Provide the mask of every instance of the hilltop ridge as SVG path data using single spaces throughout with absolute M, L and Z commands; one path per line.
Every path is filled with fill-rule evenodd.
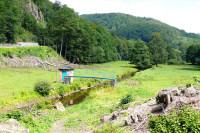
M 90 21 L 93 22 L 100 24 L 109 29 L 110 32 L 115 35 L 123 38 L 130 39 L 140 39 L 146 42 L 148 42 L 151 38 L 153 32 L 160 32 L 164 38 L 166 42 L 175 47 L 176 47 L 182 43 L 183 44 L 189 45 L 189 43 L 192 43 L 200 40 L 200 35 L 192 33 L 188 33 L 175 27 L 169 25 L 158 20 L 152 18 L 142 17 L 138 17 L 126 14 L 120 13 L 104 13 L 102 14 L 91 14 L 81 15 L 81 17 Z

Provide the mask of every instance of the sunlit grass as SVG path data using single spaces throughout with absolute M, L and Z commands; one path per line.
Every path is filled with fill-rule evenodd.
M 115 110 L 119 103 L 121 98 L 130 93 L 133 97 L 135 102 L 133 102 L 131 106 L 135 103 L 140 103 L 146 100 L 155 96 L 160 89 L 182 85 L 189 83 L 193 83 L 193 76 L 200 76 L 200 68 L 195 66 L 190 65 L 170 66 L 165 65 L 161 65 L 160 67 L 147 70 L 138 73 L 132 78 L 125 81 L 119 83 L 116 88 L 106 88 L 93 91 L 86 100 L 79 104 L 67 108 L 66 117 L 67 118 L 66 123 L 66 127 L 78 127 L 84 123 L 88 125 L 91 129 L 95 129 L 100 122 L 101 116 L 108 114 Z
M 85 128 L 95 130 L 99 128 L 100 122 L 100 118 L 104 115 L 109 114 L 116 110 L 122 97 L 127 96 L 125 95 L 130 94 L 133 96 L 134 102 L 129 105 L 132 106 L 137 103 L 141 103 L 146 100 L 155 96 L 160 89 L 166 88 L 175 86 L 184 85 L 188 83 L 193 83 L 193 76 L 200 76 L 200 68 L 196 66 L 189 65 L 169 66 L 165 65 L 161 65 L 157 68 L 153 68 L 138 73 L 133 77 L 127 80 L 118 83 L 115 88 L 107 87 L 109 88 L 100 88 L 92 91 L 86 99 L 80 103 L 72 106 L 67 107 L 65 112 L 61 113 L 55 110 L 49 110 L 47 115 L 38 117 L 35 121 L 39 122 L 40 126 L 37 127 L 29 125 L 28 123 L 23 123 L 30 128 L 30 132 L 34 132 L 35 130 L 47 132 L 51 125 L 55 120 L 61 119 L 65 120 L 65 124 L 66 128 L 72 128 L 78 132 Z M 46 123 L 45 120 L 50 120 Z
M 0 97 L 0 107 L 6 105 L 20 102 L 30 100 L 30 99 L 41 98 L 38 94 L 34 92 L 34 86 L 36 82 L 44 80 L 50 82 L 54 87 L 58 87 L 62 83 L 56 83 L 55 85 L 54 81 L 59 81 L 60 76 L 59 72 L 46 71 L 41 69 L 27 68 L 3 68 L 1 69 L 0 70 L 0 92 L 1 90 Z M 86 67 L 82 69 L 75 69 L 75 72 L 74 72 L 76 76 L 89 76 L 104 77 L 108 78 L 119 76 L 123 74 L 134 70 L 130 64 L 128 62 L 124 61 L 119 61 L 117 62 L 113 62 L 101 64 L 96 64 L 88 66 L 84 66 Z M 75 79 L 75 83 L 80 85 L 81 86 L 82 86 L 88 83 L 83 81 L 85 80 Z

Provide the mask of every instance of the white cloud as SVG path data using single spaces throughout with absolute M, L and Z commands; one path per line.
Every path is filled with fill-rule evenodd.
M 66 4 L 80 14 L 102 13 L 118 12 L 130 14 L 136 16 L 147 17 L 151 17 L 157 19 L 175 27 L 186 30 L 186 31 L 191 32 L 200 33 L 200 17 L 198 17 L 200 12 L 200 0 L 60 0 L 62 4 Z M 55 0 L 50 0 L 53 1 Z

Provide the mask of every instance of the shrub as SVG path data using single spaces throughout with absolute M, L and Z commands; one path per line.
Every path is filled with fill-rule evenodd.
M 58 90 L 58 94 L 62 97 L 63 97 L 65 93 L 65 89 L 64 86 L 59 86 Z
M 91 81 L 90 83 L 89 81 L 87 84 L 87 87 L 91 87 L 92 85 Z
M 122 98 L 120 102 L 121 105 L 127 104 L 133 101 L 133 99 L 132 95 L 128 94 L 128 95 Z
M 44 96 L 48 96 L 50 92 L 51 88 L 50 84 L 48 82 L 44 81 L 39 81 L 41 82 L 36 83 L 34 89 L 34 90 L 40 94 L 40 95 Z
M 71 91 L 80 90 L 81 88 L 80 84 L 78 83 L 74 83 L 70 85 L 70 89 Z
M 5 115 L 9 118 L 10 118 L 18 120 L 18 121 L 21 120 L 22 116 L 23 118 L 23 113 L 21 111 L 15 110 L 17 111 L 13 111 Z
M 179 110 L 181 111 L 175 111 L 166 116 L 152 116 L 150 117 L 149 126 L 152 133 L 182 133 L 180 132 L 189 133 L 195 133 L 200 132 L 200 112 L 195 111 L 189 108 L 183 108 Z

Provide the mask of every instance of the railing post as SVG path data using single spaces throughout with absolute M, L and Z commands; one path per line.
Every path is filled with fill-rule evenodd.
M 115 87 L 115 86 L 117 82 L 116 78 L 115 80 L 114 78 L 111 82 L 111 86 L 114 87 Z

